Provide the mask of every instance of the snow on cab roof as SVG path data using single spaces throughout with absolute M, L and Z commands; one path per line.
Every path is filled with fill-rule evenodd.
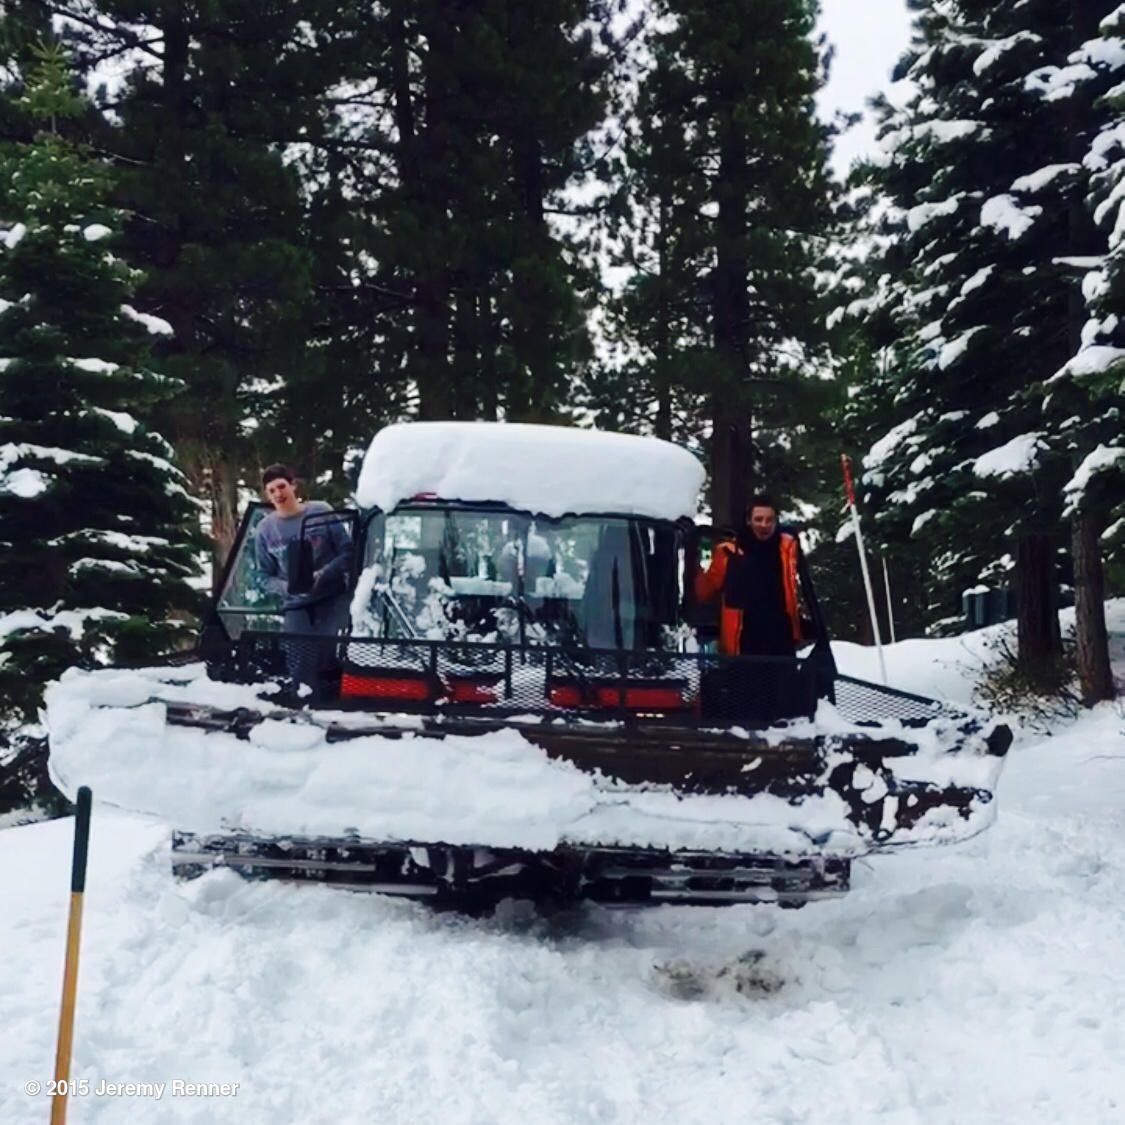
M 552 517 L 586 513 L 619 513 L 671 520 L 695 514 L 705 473 L 701 464 L 689 451 L 660 439 L 600 431 L 536 424 L 483 422 L 418 422 L 389 425 L 375 435 L 365 457 L 355 495 L 359 505 L 390 511 L 402 501 L 427 493 L 447 500 L 504 502 L 517 509 Z

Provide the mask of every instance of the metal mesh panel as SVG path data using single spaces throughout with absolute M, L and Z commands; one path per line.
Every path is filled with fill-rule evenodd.
M 843 717 L 852 722 L 865 722 L 889 719 L 902 721 L 910 725 L 923 723 L 932 719 L 943 710 L 942 704 L 933 700 L 845 676 L 837 676 L 834 685 L 836 707 Z
M 641 718 L 689 725 L 732 724 L 763 726 L 784 718 L 813 714 L 816 706 L 816 670 L 805 660 L 761 657 L 726 658 L 715 655 L 529 646 L 523 647 L 441 641 L 362 639 L 247 633 L 238 639 L 233 673 L 245 682 L 279 678 L 293 695 L 312 705 L 437 713 L 448 711 L 480 714 L 561 716 L 590 713 L 600 720 Z

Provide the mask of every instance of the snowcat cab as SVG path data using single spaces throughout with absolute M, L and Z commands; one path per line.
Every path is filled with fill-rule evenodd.
M 419 423 L 389 427 L 375 437 L 357 489 L 360 510 L 314 517 L 346 521 L 351 527 L 350 628 L 336 637 L 285 633 L 282 600 L 266 593 L 257 569 L 253 534 L 267 507 L 256 504 L 246 513 L 199 643 L 207 684 L 243 693 L 230 708 L 190 687 L 157 691 L 168 727 L 241 741 L 275 754 L 280 778 L 292 767 L 292 745 L 323 756 L 370 747 L 371 757 L 352 766 L 355 787 L 370 768 L 383 779 L 371 821 L 326 832 L 315 815 L 255 813 L 242 801 L 223 808 L 222 824 L 176 820 L 172 867 L 183 876 L 226 865 L 252 876 L 281 876 L 485 907 L 508 896 L 629 904 L 773 902 L 791 906 L 847 891 L 851 858 L 874 850 L 967 838 L 986 826 L 992 816 L 992 788 L 1010 738 L 1006 729 L 923 698 L 837 675 L 807 566 L 799 571 L 809 642 L 793 659 L 719 656 L 708 611 L 693 602 L 693 581 L 709 531 L 691 522 L 703 471 L 687 451 L 653 440 L 544 427 L 471 423 Z M 410 816 L 411 795 L 438 764 L 425 757 L 440 742 L 446 769 L 466 771 L 460 790 L 420 801 L 425 815 Z M 308 556 L 299 546 L 290 557 L 289 592 L 309 590 Z M 52 740 L 52 768 L 69 782 L 73 760 Z M 483 772 L 500 778 L 499 786 L 468 801 Z M 518 826 L 504 797 L 529 808 Z M 536 826 L 536 801 L 551 811 Z M 294 792 L 309 798 L 305 776 Z M 398 784 L 405 808 L 393 807 Z

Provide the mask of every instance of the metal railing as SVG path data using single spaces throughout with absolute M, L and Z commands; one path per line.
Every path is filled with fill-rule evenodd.
M 859 722 L 897 719 L 910 724 L 925 722 L 941 711 L 940 703 L 837 674 L 817 651 L 798 657 L 722 656 L 717 654 L 592 649 L 572 646 L 490 644 L 455 640 L 337 637 L 245 631 L 215 674 L 245 683 L 275 680 L 294 703 L 316 707 L 488 716 L 532 716 L 549 720 L 571 716 L 598 721 L 649 722 L 695 727 L 740 725 L 752 728 L 815 714 L 820 698 L 833 702 L 847 720 Z

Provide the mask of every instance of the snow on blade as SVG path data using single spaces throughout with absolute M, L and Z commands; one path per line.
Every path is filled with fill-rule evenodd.
M 401 502 L 424 493 L 447 500 L 504 502 L 517 509 L 553 517 L 584 513 L 618 513 L 672 520 L 694 515 L 705 474 L 701 463 L 685 449 L 655 438 L 551 426 L 514 423 L 421 422 L 390 425 L 376 435 L 365 456 L 356 493 L 358 504 L 390 511 Z
M 371 734 L 329 743 L 320 722 L 354 723 L 363 716 L 321 711 L 280 720 L 260 689 L 212 682 L 199 667 L 69 673 L 47 692 L 51 776 L 67 794 L 88 783 L 103 803 L 156 816 L 202 834 L 234 828 L 265 836 L 358 836 L 375 841 L 437 842 L 546 851 L 563 844 L 835 855 L 863 855 L 872 845 L 871 835 L 851 822 L 845 801 L 828 788 L 794 803 L 766 793 L 753 796 L 682 793 L 658 786 L 628 785 L 552 758 L 513 728 L 477 735 L 416 736 L 408 721 L 400 738 Z M 857 729 L 824 703 L 815 717 L 767 735 L 819 740 L 825 751 L 824 779 L 841 760 L 841 739 L 878 737 L 910 740 L 919 752 L 887 763 L 901 780 L 992 791 L 1003 760 L 984 753 L 984 736 L 963 738 L 952 720 L 915 731 L 893 721 Z M 263 715 L 247 740 L 166 722 L 168 702 L 197 703 L 222 708 L 246 707 Z M 970 837 L 991 824 L 995 805 L 984 804 L 970 816 L 926 821 L 895 836 L 895 844 L 946 842 Z

